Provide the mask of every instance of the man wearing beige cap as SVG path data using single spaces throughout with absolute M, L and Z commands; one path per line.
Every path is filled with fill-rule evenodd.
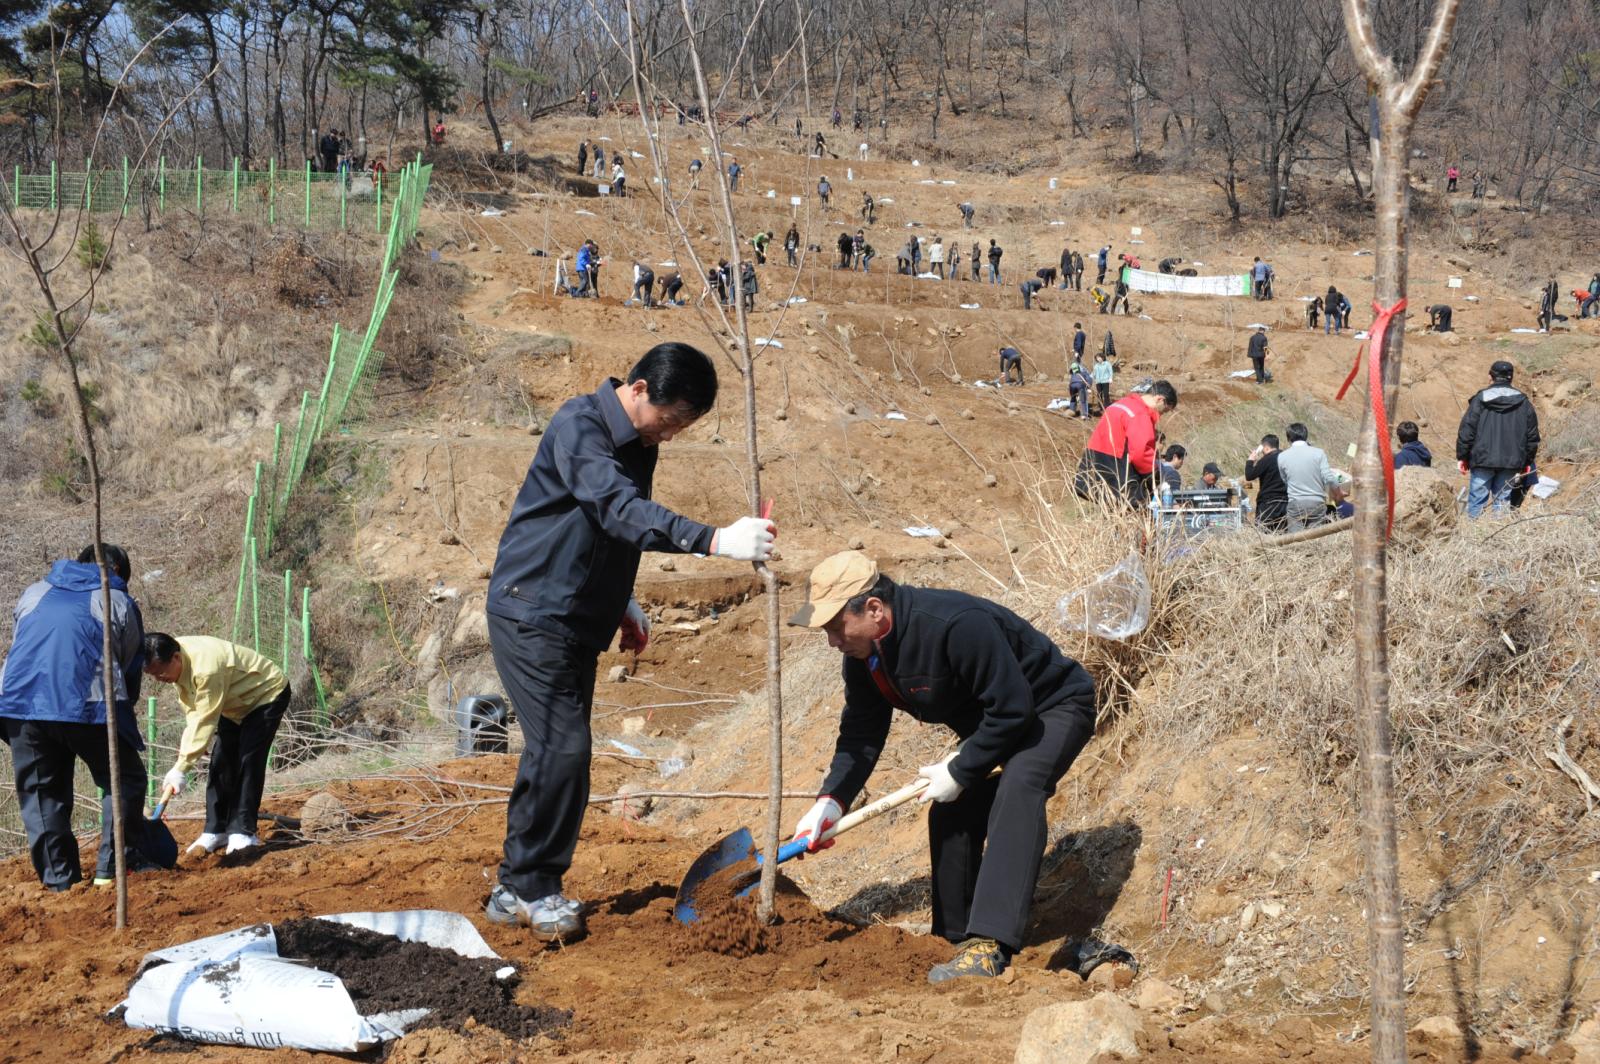
M 1049 639 L 1009 609 L 960 591 L 902 586 L 881 573 L 868 556 L 851 550 L 826 558 L 811 573 L 807 604 L 790 619 L 792 625 L 821 629 L 842 654 L 845 701 L 834 758 L 817 800 L 797 826 L 793 837 L 815 839 L 835 823 L 863 789 L 883 749 L 895 708 L 923 722 L 947 724 L 963 742 L 952 757 L 919 770 L 928 782 L 921 799 L 929 803 L 933 931 L 962 947 L 953 959 L 929 970 L 933 984 L 963 976 L 994 977 L 1021 947 L 1047 835 L 1046 802 L 1094 730 L 1095 706 L 1093 678 Z M 833 845 L 830 840 L 809 846 L 812 851 Z

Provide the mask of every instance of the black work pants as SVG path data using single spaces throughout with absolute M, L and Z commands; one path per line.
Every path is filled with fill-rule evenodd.
M 291 698 L 291 688 L 287 685 L 278 697 L 250 711 L 240 723 L 224 718 L 218 720 L 208 771 L 205 831 L 209 833 L 255 835 L 257 827 L 270 750 Z
M 1083 452 L 1075 477 L 1075 491 L 1080 497 L 1094 502 L 1102 491 L 1102 484 L 1112 495 L 1125 497 L 1136 508 L 1142 508 L 1147 501 L 1146 478 L 1133 470 L 1127 458 L 1118 458 L 1087 448 Z
M 1254 371 L 1254 375 L 1256 383 L 1265 383 L 1266 379 L 1265 370 L 1265 358 L 1252 356 L 1250 360 Z
M 563 876 L 570 867 L 590 792 L 591 716 L 597 654 L 565 637 L 491 614 L 488 623 L 491 647 L 498 674 L 517 715 L 525 744 L 507 809 L 507 829 L 499 880 L 520 898 L 531 902 L 561 891 Z
M 951 802 L 931 804 L 929 814 L 933 933 L 955 942 L 974 937 L 992 938 L 1014 953 L 1021 948 L 1048 833 L 1046 806 L 1059 781 L 1092 735 L 1094 710 L 1092 696 L 1039 712 L 1018 749 L 1005 760 L 1001 774 L 980 781 Z
M 54 890 L 64 890 L 83 878 L 78 843 L 72 831 L 73 789 L 76 760 L 83 759 L 96 785 L 103 790 L 101 837 L 96 869 L 108 875 L 114 866 L 114 838 L 111 813 L 111 783 L 105 725 L 0 718 L 0 736 L 11 749 L 17 800 L 29 841 L 30 856 L 41 883 Z M 147 845 L 148 824 L 143 813 L 148 779 L 141 756 L 125 738 L 118 741 L 127 859 L 131 869 L 160 863 L 170 868 L 176 855 L 163 853 L 160 846 Z

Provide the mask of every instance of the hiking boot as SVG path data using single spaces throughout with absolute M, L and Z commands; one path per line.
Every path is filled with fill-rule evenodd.
M 1008 965 L 1006 952 L 995 940 L 986 938 L 971 938 L 962 943 L 956 956 L 949 961 L 934 966 L 929 970 L 928 979 L 931 984 L 939 984 L 946 981 L 967 976 L 993 978 L 1001 974 Z
M 186 848 L 186 853 L 194 853 L 198 851 L 207 854 L 213 853 L 223 848 L 227 841 L 226 836 L 218 833 L 205 832 L 198 836 L 195 841 Z
M 585 929 L 582 903 L 565 897 L 558 893 L 531 902 L 522 900 L 507 886 L 500 884 L 491 892 L 485 908 L 485 915 L 491 922 L 508 925 L 519 924 L 530 928 L 534 937 L 546 942 L 559 942 L 583 937 Z

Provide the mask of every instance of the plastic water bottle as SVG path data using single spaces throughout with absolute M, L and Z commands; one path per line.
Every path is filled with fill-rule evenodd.
M 1163 481 L 1161 489 L 1161 505 L 1167 508 L 1171 508 L 1173 504 L 1173 493 L 1169 482 Z

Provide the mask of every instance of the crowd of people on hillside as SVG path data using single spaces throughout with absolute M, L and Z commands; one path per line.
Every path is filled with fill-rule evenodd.
M 1254 512 L 1256 528 L 1266 533 L 1291 534 L 1355 514 L 1348 475 L 1333 468 L 1326 452 L 1311 441 L 1311 430 L 1304 422 L 1293 422 L 1284 429 L 1287 447 L 1276 433 L 1267 433 L 1243 462 L 1241 479 L 1224 486 L 1224 467 L 1213 461 L 1204 464 L 1198 488 L 1238 492 L 1237 503 Z M 1489 366 L 1489 384 L 1472 396 L 1458 426 L 1455 448 L 1458 470 L 1468 480 L 1462 494 L 1468 518 L 1517 509 L 1540 482 L 1536 463 L 1540 441 L 1538 416 L 1528 396 L 1513 385 L 1514 366 L 1500 359 Z M 1134 507 L 1181 491 L 1188 449 L 1176 442 L 1163 447 L 1158 417 L 1177 406 L 1177 393 L 1167 381 L 1148 382 L 1114 403 L 1107 402 L 1109 387 L 1096 389 L 1101 400 L 1100 419 L 1087 441 L 1076 479 L 1077 493 L 1086 498 L 1121 497 Z M 1415 421 L 1405 420 L 1396 425 L 1393 469 L 1431 468 L 1434 458 Z M 1079 416 L 1078 395 L 1088 396 L 1090 383 L 1076 357 L 1070 372 L 1074 416 Z M 1014 347 L 1001 350 L 1003 375 L 1009 359 L 1020 371 L 1021 355 Z M 1243 496 L 1246 484 L 1257 486 L 1253 508 Z

